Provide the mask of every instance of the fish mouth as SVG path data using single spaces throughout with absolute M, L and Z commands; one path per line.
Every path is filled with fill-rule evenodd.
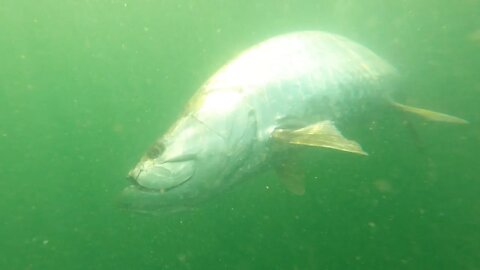
M 133 186 L 139 190 L 145 192 L 162 194 L 163 193 L 168 192 L 181 186 L 185 184 L 190 180 L 191 180 L 194 174 L 194 173 L 187 178 L 181 182 L 172 186 L 160 189 L 158 189 L 146 187 L 140 184 L 137 180 L 138 176 L 141 174 L 142 170 L 139 170 L 139 171 L 135 177 L 131 174 L 128 175 L 127 178 L 132 185 Z
M 182 198 L 175 195 L 169 195 L 172 193 L 161 193 L 163 191 L 146 188 L 136 184 L 132 184 L 124 188 L 117 198 L 116 200 L 116 204 L 119 209 L 141 214 L 154 215 L 168 215 L 177 212 L 194 209 L 193 205 L 186 201 Z

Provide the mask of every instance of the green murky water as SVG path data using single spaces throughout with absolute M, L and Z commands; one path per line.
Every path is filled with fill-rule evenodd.
M 480 163 L 480 132 L 478 106 L 480 99 L 480 0 L 442 1 L 386 1 L 374 0 L 312 1 L 238 1 L 108 0 L 24 1 L 0 0 L 0 269 L 376 269 L 480 269 Z M 117 209 L 114 203 L 116 196 L 126 184 L 125 175 L 142 153 L 176 118 L 187 99 L 204 80 L 239 51 L 270 36 L 291 31 L 308 29 L 326 30 L 348 36 L 377 52 L 399 69 L 403 76 L 401 99 L 409 103 L 457 115 L 470 120 L 469 126 L 455 126 L 412 120 L 413 129 L 405 124 L 400 117 L 379 111 L 381 121 L 369 124 L 372 131 L 357 138 L 371 155 L 365 158 L 329 151 L 307 150 L 303 165 L 308 178 L 306 195 L 299 197 L 287 193 L 271 173 L 262 174 L 190 212 L 161 216 L 137 215 Z

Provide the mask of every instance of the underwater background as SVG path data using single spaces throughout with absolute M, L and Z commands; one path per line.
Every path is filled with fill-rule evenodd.
M 198 0 L 62 0 L 0 0 L 0 269 L 373 269 L 480 269 L 480 114 L 480 0 L 438 1 L 328 0 L 272 0 L 268 1 Z M 214 72 L 241 51 L 271 36 L 297 30 L 322 30 L 344 35 L 366 46 L 394 65 L 403 75 L 396 98 L 405 103 L 455 115 L 470 120 L 468 126 L 434 123 L 378 110 L 378 121 L 358 124 L 368 126 L 370 131 L 356 138 L 369 153 L 368 157 L 308 148 L 303 150 L 302 166 L 307 176 L 307 193 L 297 197 L 285 190 L 271 171 L 258 175 L 191 211 L 156 216 L 135 214 L 119 209 L 115 203 L 120 192 L 128 183 L 125 177 L 151 143 L 175 121 L 189 97 Z

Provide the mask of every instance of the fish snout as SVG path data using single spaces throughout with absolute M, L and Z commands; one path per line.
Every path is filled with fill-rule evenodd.
M 136 177 L 134 173 L 133 174 L 133 170 L 131 171 L 127 174 L 126 179 L 130 182 L 134 184 L 136 183 Z

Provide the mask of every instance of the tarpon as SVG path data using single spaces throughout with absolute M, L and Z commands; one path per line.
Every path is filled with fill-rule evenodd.
M 176 208 L 187 208 L 245 179 L 256 172 L 273 167 L 292 192 L 301 195 L 304 191 L 302 178 L 289 168 L 284 159 L 275 158 L 283 155 L 295 145 L 306 145 L 321 148 L 328 148 L 361 155 L 368 155 L 359 143 L 343 136 L 338 124 L 348 125 L 349 118 L 381 103 L 433 120 L 455 123 L 466 123 L 464 119 L 394 102 L 391 95 L 392 84 L 398 76 L 395 68 L 367 48 L 339 35 L 316 31 L 303 31 L 273 37 L 245 51 L 223 67 L 204 83 L 189 102 L 183 114 L 165 134 L 160 137 L 128 174 L 131 184 L 122 193 L 121 203 L 126 208 L 143 212 L 153 212 Z

